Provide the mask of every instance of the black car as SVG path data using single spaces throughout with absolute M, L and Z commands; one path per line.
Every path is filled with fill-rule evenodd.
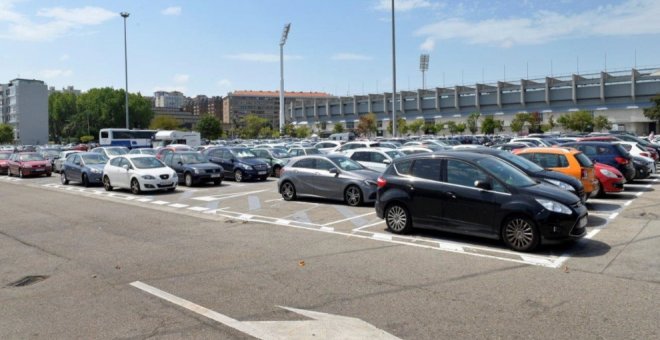
M 252 179 L 266 180 L 270 173 L 270 168 L 268 164 L 259 158 L 247 148 L 235 147 L 216 147 L 204 150 L 202 154 L 208 158 L 211 162 L 219 165 L 223 168 L 225 177 L 232 178 L 237 182 L 241 182 L 245 180 Z
M 539 183 L 505 161 L 489 155 L 465 152 L 446 152 L 421 154 L 395 160 L 378 180 L 378 189 L 375 207 L 378 218 L 385 218 L 388 229 L 397 234 L 409 232 L 413 227 L 440 230 L 501 240 L 509 247 L 517 251 L 532 251 L 543 239 L 552 240 L 578 239 L 586 235 L 587 209 L 576 196 L 552 185 Z
M 574 177 L 561 173 L 544 169 L 535 163 L 525 158 L 513 154 L 509 152 L 490 148 L 477 148 L 473 149 L 466 149 L 463 151 L 491 155 L 506 161 L 525 173 L 531 178 L 548 183 L 569 191 L 579 197 L 583 203 L 586 201 L 586 195 L 584 192 L 584 187 L 582 183 Z
M 168 153 L 164 158 L 163 162 L 177 173 L 179 181 L 183 180 L 185 185 L 189 187 L 195 184 L 212 181 L 216 185 L 220 185 L 224 177 L 223 168 L 216 164 L 212 163 L 204 156 L 198 152 L 190 151 L 179 151 Z

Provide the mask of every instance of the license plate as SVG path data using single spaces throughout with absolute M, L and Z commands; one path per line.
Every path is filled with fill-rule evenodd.
M 220 174 L 213 174 L 209 177 L 214 178 L 219 178 L 220 176 Z
M 263 175 L 267 173 L 266 171 L 259 171 L 258 173 L 259 175 Z
M 172 184 L 172 182 L 170 181 L 162 181 L 161 184 L 162 185 L 168 186 Z
M 587 224 L 587 217 L 584 217 L 580 219 L 579 223 L 579 227 L 581 228 L 586 226 Z
M 33 171 L 38 172 L 43 171 L 46 169 L 35 168 L 37 169 L 33 169 Z

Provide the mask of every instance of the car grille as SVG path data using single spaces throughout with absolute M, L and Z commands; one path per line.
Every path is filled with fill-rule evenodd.
M 267 170 L 268 168 L 268 166 L 264 164 L 257 164 L 259 165 L 255 165 L 254 168 L 258 170 Z
M 164 185 L 161 184 L 156 185 L 160 188 L 165 188 L 174 186 L 174 183 L 170 184 Z
M 160 178 L 164 180 L 168 179 L 169 177 L 169 175 L 165 174 L 164 175 L 160 175 Z
M 220 171 L 220 169 L 208 169 L 204 171 L 207 173 L 219 173 Z

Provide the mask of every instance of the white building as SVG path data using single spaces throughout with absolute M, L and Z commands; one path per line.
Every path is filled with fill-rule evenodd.
M 175 108 L 180 109 L 184 106 L 185 102 L 185 97 L 182 92 L 174 91 L 170 92 L 164 91 L 158 91 L 154 93 L 155 104 L 154 102 L 155 107 L 160 108 Z
M 6 84 L 0 84 L 0 112 L 2 117 L 1 121 L 10 125 L 14 128 L 14 133 L 15 139 L 18 144 L 31 145 L 44 144 L 48 142 L 48 90 L 46 85 L 43 81 L 23 79 L 15 79 Z

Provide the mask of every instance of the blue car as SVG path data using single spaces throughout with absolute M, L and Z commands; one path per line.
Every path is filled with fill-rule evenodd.
M 103 169 L 108 160 L 108 158 L 103 154 L 92 152 L 84 152 L 82 153 L 74 153 L 69 155 L 64 162 L 62 166 L 61 177 L 61 183 L 67 185 L 71 181 L 82 183 L 86 187 L 87 187 L 93 184 L 102 184 Z
M 593 141 L 582 141 L 578 142 L 565 143 L 561 145 L 575 148 L 579 150 L 594 162 L 602 163 L 613 167 L 620 171 L 628 182 L 635 178 L 635 168 L 633 162 L 632 156 L 620 145 L 607 142 Z

